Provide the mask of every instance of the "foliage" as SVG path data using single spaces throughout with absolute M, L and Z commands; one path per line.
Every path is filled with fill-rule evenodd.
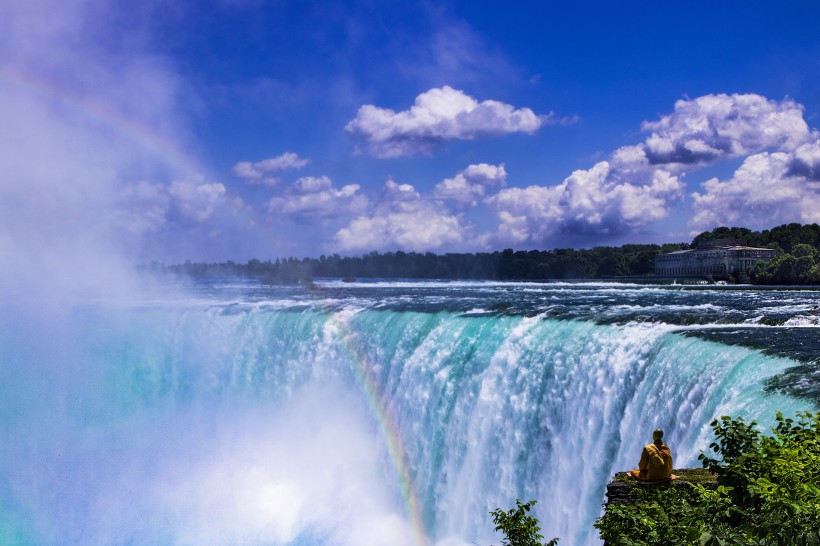
M 546 543 L 542 543 L 543 536 L 540 531 L 537 518 L 529 514 L 531 507 L 536 504 L 535 499 L 522 504 L 520 499 L 516 499 L 516 507 L 505 512 L 500 507 L 490 513 L 496 526 L 494 531 L 500 531 L 506 536 L 500 546 L 555 546 L 560 539 L 555 538 Z
M 817 260 L 817 254 L 812 247 L 804 244 L 797 244 L 794 249 L 798 254 L 784 253 L 769 261 L 757 263 L 750 273 L 751 280 L 757 284 L 820 284 L 820 264 Z
M 820 416 L 808 412 L 797 414 L 797 421 L 776 414 L 776 425 L 769 436 L 759 433 L 755 422 L 747 423 L 741 418 L 720 417 L 711 423 L 716 439 L 710 446 L 714 456 L 701 454 L 700 458 L 705 468 L 718 476 L 718 488 L 710 489 L 701 484 L 693 484 L 688 487 L 636 487 L 634 492 L 639 501 L 631 505 L 610 505 L 603 516 L 594 523 L 602 538 L 610 545 L 658 545 L 662 544 L 731 545 L 820 545 Z
M 717 239 L 743 239 L 750 246 L 776 248 L 784 252 L 793 254 L 797 245 L 804 244 L 816 249 L 820 246 L 820 224 L 805 224 L 791 223 L 775 227 L 769 230 L 753 231 L 746 228 L 722 226 L 696 236 L 691 244 L 692 248 L 696 247 L 698 242 Z
M 691 544 L 700 536 L 697 529 L 675 524 L 678 522 L 691 520 L 696 509 L 696 490 L 692 488 L 685 488 L 666 486 L 656 487 L 635 487 L 633 493 L 637 500 L 636 504 L 612 504 L 608 506 L 604 515 L 596 521 L 595 526 L 599 531 L 600 537 L 611 545 L 620 545 Z

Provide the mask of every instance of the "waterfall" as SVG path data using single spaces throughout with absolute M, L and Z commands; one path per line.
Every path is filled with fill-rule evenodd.
M 546 315 L 382 308 L 378 305 L 280 306 L 240 302 L 222 305 L 189 304 L 126 306 L 91 305 L 75 310 L 64 332 L 28 332 L 42 341 L 35 348 L 6 324 L 0 337 L 2 391 L 0 434 L 0 539 L 15 544 L 134 544 L 457 545 L 497 543 L 488 511 L 533 498 L 544 535 L 571 545 L 598 544 L 592 521 L 600 514 L 605 485 L 613 472 L 633 467 L 654 428 L 663 427 L 677 467 L 696 464 L 697 454 L 709 444 L 709 421 L 720 414 L 741 415 L 769 423 L 776 408 L 788 414 L 807 406 L 798 399 L 763 391 L 764 380 L 794 365 L 794 361 L 683 335 L 682 328 L 658 322 L 599 324 L 589 320 L 557 320 Z

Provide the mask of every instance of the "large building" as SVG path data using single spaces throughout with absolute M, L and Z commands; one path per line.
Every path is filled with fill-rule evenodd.
M 732 277 L 741 282 L 748 280 L 748 272 L 757 262 L 771 259 L 775 257 L 775 249 L 759 248 L 746 246 L 746 241 L 735 239 L 720 239 L 700 242 L 696 248 L 678 251 L 666 254 L 660 254 L 655 257 L 655 276 L 663 278 L 674 278 L 697 277 L 717 279 L 726 279 Z

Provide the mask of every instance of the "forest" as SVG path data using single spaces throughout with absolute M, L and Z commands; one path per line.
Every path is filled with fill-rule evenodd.
M 243 264 L 230 261 L 219 263 L 186 263 L 168 266 L 153 263 L 151 268 L 167 272 L 201 277 L 246 276 L 277 284 L 303 283 L 322 277 L 349 279 L 374 278 L 394 279 L 401 278 L 457 280 L 530 280 L 535 281 L 573 279 L 650 280 L 654 274 L 654 259 L 657 254 L 696 247 L 699 242 L 714 239 L 744 239 L 749 246 L 775 248 L 778 254 L 774 260 L 758 264 L 749 274 L 754 284 L 820 284 L 820 225 L 791 223 L 761 231 L 738 227 L 719 227 L 696 236 L 691 243 L 649 244 L 628 244 L 617 247 L 599 246 L 587 249 L 515 250 L 508 248 L 501 251 L 472 253 L 372 252 L 357 256 L 323 255 L 317 258 L 290 258 L 261 261 L 255 258 Z

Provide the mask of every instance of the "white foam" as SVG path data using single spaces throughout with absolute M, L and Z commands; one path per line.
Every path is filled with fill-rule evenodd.
M 797 315 L 785 321 L 784 326 L 796 326 L 800 327 L 811 326 L 820 326 L 820 315 Z

